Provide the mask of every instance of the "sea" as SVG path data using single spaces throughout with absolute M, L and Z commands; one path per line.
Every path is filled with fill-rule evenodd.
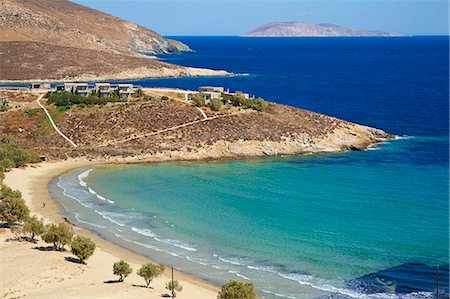
M 366 151 L 299 157 L 276 157 L 200 162 L 177 162 L 89 167 L 72 170 L 53 179 L 49 186 L 50 194 L 60 202 L 66 215 L 71 221 L 89 228 L 110 241 L 142 255 L 220 285 L 231 279 L 254 283 L 258 295 L 264 298 L 435 298 L 438 284 L 440 299 L 449 297 L 449 36 L 417 36 L 412 37 L 329 38 L 172 37 L 189 45 L 195 52 L 159 57 L 163 61 L 188 66 L 227 70 L 237 75 L 229 77 L 213 77 L 139 80 L 131 82 L 146 87 L 173 87 L 195 90 L 204 85 L 223 86 L 233 91 L 243 91 L 270 101 L 306 109 L 381 129 L 397 137 Z

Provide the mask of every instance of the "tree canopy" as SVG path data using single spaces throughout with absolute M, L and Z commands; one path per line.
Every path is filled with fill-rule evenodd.
M 143 265 L 142 265 L 140 269 L 137 271 L 137 275 L 143 277 L 146 283 L 147 288 L 148 288 L 152 280 L 157 277 L 161 275 L 165 269 L 165 265 L 163 264 L 156 265 L 154 264 L 148 263 Z
M 71 244 L 71 250 L 73 254 L 79 258 L 81 262 L 85 263 L 85 260 L 92 256 L 95 250 L 96 246 L 96 245 L 90 238 L 81 236 L 75 236 L 72 241 Z
M 254 284 L 252 283 L 247 283 L 239 282 L 234 280 L 230 280 L 230 281 L 222 286 L 220 291 L 217 297 L 219 299 L 256 299 L 256 295 L 254 291 Z
M 131 267 L 126 261 L 122 260 L 115 262 L 113 266 L 113 274 L 115 275 L 119 275 L 119 281 L 122 282 L 128 275 L 132 273 L 133 269 Z

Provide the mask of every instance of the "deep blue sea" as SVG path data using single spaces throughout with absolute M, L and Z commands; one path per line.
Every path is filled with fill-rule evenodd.
M 312 110 L 385 130 L 400 137 L 382 144 L 375 150 L 329 155 L 208 162 L 179 162 L 76 169 L 55 179 L 49 188 L 65 208 L 69 218 L 90 228 L 112 241 L 155 260 L 173 264 L 180 269 L 220 284 L 230 279 L 255 282 L 259 296 L 270 298 L 433 298 L 436 287 L 436 265 L 440 265 L 440 293 L 442 298 L 448 297 L 449 215 L 449 37 L 349 38 L 250 38 L 228 37 L 175 37 L 190 46 L 196 52 L 160 58 L 180 65 L 227 70 L 242 75 L 225 78 L 191 78 L 140 80 L 134 83 L 147 87 L 174 87 L 195 89 L 203 85 L 215 85 L 248 92 L 267 100 Z

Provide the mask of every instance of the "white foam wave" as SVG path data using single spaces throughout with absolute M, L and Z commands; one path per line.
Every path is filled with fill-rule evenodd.
M 279 293 L 266 290 L 262 289 L 261 290 L 261 291 L 268 294 L 275 295 L 275 296 L 285 298 L 296 299 L 296 297 L 292 296 Z
M 277 271 L 273 270 L 275 269 L 269 266 L 254 266 L 248 265 L 247 268 L 252 270 L 268 272 L 273 273 L 277 273 Z
M 83 180 L 88 177 L 91 171 L 95 169 L 92 168 L 78 175 L 78 180 L 80 185 L 84 187 L 88 186 L 87 185 L 85 181 Z
M 74 200 L 81 204 L 83 206 L 87 208 L 92 208 L 92 205 L 83 201 L 76 197 L 71 195 L 67 192 L 67 189 L 63 186 L 62 182 L 62 178 L 60 176 L 57 185 L 57 186 L 63 190 L 63 195 Z
M 162 252 L 163 250 L 154 246 L 150 245 L 151 244 L 142 243 L 135 241 L 130 241 L 133 243 L 147 248 L 152 249 L 159 252 Z
M 279 276 L 287 279 L 295 281 L 302 285 L 304 285 L 323 291 L 331 293 L 335 293 L 345 295 L 352 298 L 373 299 L 402 299 L 425 298 L 432 298 L 432 293 L 424 292 L 413 293 L 407 294 L 391 294 L 385 293 L 365 294 L 361 292 L 354 290 L 343 288 L 333 286 L 330 282 L 323 279 L 316 278 L 312 276 L 298 273 L 292 273 L 288 274 L 278 273 Z
M 245 264 L 244 263 L 242 259 L 238 258 L 223 258 L 219 256 L 217 256 L 218 259 L 226 263 L 228 263 L 233 265 L 237 265 L 241 266 Z
M 248 276 L 243 275 L 238 272 L 234 270 L 229 270 L 228 272 L 232 274 L 234 274 L 239 277 L 246 280 L 250 280 L 250 278 L 246 277 Z
M 195 258 L 188 256 L 186 256 L 186 259 L 192 262 L 200 264 L 205 266 L 209 265 L 209 264 L 205 262 L 205 261 L 201 259 Z
M 106 226 L 99 225 L 97 224 L 82 220 L 79 218 L 79 214 L 77 214 L 79 213 L 75 214 L 75 218 L 76 218 L 78 222 L 87 224 L 95 227 L 102 228 L 106 228 Z
M 153 237 L 157 237 L 159 236 L 155 234 L 152 230 L 148 229 L 142 229 L 134 227 L 130 228 L 137 233 L 145 236 L 151 237 L 155 238 Z
M 216 265 L 212 265 L 212 267 L 219 270 L 224 270 L 222 268 Z
M 394 138 L 396 140 L 402 140 L 402 139 L 404 140 L 409 139 L 413 139 L 414 137 L 415 136 L 411 136 L 403 135 L 405 136 L 395 135 Z
M 195 252 L 197 249 L 192 247 L 188 244 L 178 240 L 166 239 L 162 239 L 155 237 L 154 239 L 165 244 L 173 246 L 179 248 L 189 251 Z
M 94 210 L 94 211 L 105 219 L 113 223 L 123 227 L 125 224 L 120 222 L 116 219 L 114 218 L 123 218 L 123 215 L 121 214 L 116 213 L 112 212 L 107 212 L 105 211 L 101 212 L 97 210 Z

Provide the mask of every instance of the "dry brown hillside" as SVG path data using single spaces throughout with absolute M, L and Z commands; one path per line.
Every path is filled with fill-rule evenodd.
M 50 43 L 56 45 L 120 53 L 138 53 L 142 54 L 175 53 L 189 50 L 188 46 L 181 43 L 164 38 L 157 33 L 138 25 L 108 14 L 65 0 L 1 0 L 0 5 L 0 41 L 29 41 Z
M 351 149 L 362 150 L 390 136 L 380 130 L 358 125 L 321 114 L 276 104 L 272 104 L 269 112 L 258 112 L 251 110 L 223 110 L 214 113 L 206 107 L 202 108 L 209 118 L 204 118 L 198 109 L 189 104 L 171 100 L 153 99 L 103 106 L 94 106 L 83 108 L 74 106 L 67 112 L 58 111 L 52 105 L 48 106 L 60 130 L 78 145 L 74 148 L 51 128 L 43 111 L 38 108 L 35 113 L 29 114 L 26 107 L 0 114 L 0 120 L 5 126 L 0 127 L 0 136 L 12 136 L 28 148 L 35 148 L 38 152 L 54 158 L 81 157 L 120 160 L 125 159 L 162 160 L 176 159 L 189 160 L 274 155 L 292 155 L 343 151 Z

